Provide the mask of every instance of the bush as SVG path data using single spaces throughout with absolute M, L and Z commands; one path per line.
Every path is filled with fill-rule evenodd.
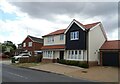
M 42 55 L 37 55 L 39 56 L 33 56 L 24 58 L 20 58 L 19 61 L 19 63 L 34 63 L 32 62 L 37 63 L 42 61 Z
M 13 56 L 11 59 L 12 64 L 13 63 L 15 63 L 15 58 Z
M 36 57 L 36 61 L 37 63 L 42 61 L 42 55 L 37 55 L 39 56 L 34 56 Z
M 57 59 L 57 62 L 63 64 L 69 65 L 78 66 L 84 68 L 88 68 L 89 67 L 87 63 L 86 62 L 78 61 L 66 60 L 61 60 Z
M 78 66 L 84 68 L 89 68 L 89 65 L 85 62 L 81 62 L 81 64 L 80 62 Z

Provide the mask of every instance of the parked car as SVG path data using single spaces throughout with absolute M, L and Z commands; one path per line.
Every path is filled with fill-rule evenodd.
M 32 56 L 31 55 L 27 53 L 23 53 L 21 54 L 20 54 L 16 56 L 14 56 L 14 57 L 16 61 L 20 58 L 24 58 Z

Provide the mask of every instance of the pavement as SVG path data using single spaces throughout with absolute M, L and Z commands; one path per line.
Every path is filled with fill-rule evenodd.
M 116 67 L 111 67 L 97 66 L 91 67 L 88 69 L 78 67 L 74 66 L 65 65 L 57 63 L 50 63 L 46 64 L 43 64 L 38 66 L 30 67 L 28 68 L 39 70 L 51 72 L 55 73 L 60 74 L 66 75 L 74 78 L 84 79 L 93 81 L 98 82 L 119 82 L 118 79 L 118 68 Z

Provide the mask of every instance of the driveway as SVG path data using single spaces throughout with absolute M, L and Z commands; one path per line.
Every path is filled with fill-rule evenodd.
M 88 69 L 86 69 L 78 67 L 65 65 L 56 63 L 50 63 L 41 65 L 32 67 L 29 68 L 36 69 L 46 71 L 57 73 L 62 74 L 76 78 L 80 78 L 81 80 L 81 78 L 95 81 L 106 82 L 118 82 L 118 68 L 114 67 L 109 67 L 99 66 L 91 67 Z

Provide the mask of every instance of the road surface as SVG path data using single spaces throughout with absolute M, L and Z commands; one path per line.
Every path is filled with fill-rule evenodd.
M 28 69 L 15 67 L 15 66 L 4 64 L 2 64 L 2 82 L 89 82 L 89 81 L 81 79 L 77 79 L 70 77 L 62 75 L 51 73 L 50 73 L 39 71 Z

